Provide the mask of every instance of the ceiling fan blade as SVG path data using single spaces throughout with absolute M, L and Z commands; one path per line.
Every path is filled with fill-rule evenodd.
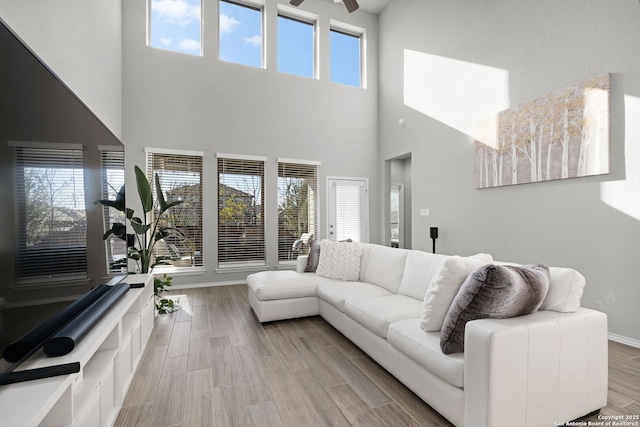
M 305 0 L 291 0 L 290 3 L 290 4 L 294 6 L 298 6 Z
M 358 9 L 359 7 L 359 3 L 358 5 L 357 0 L 343 0 L 344 3 L 349 13 L 351 13 Z

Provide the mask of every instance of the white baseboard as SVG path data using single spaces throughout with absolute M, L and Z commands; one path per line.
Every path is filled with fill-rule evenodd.
M 640 348 L 640 340 L 638 340 L 612 333 L 608 333 L 608 339 L 619 343 L 628 345 L 636 348 Z

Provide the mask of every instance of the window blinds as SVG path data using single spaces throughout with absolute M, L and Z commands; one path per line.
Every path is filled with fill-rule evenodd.
M 360 185 L 336 185 L 336 240 L 340 241 L 347 239 L 351 239 L 356 242 L 362 241 L 362 224 L 361 220 L 362 198 L 363 187 Z
M 82 148 L 47 148 L 14 146 L 18 246 L 16 253 L 16 273 L 17 283 L 28 283 L 43 280 L 68 280 L 87 278 L 86 221 L 83 174 L 83 163 Z
M 172 235 L 158 242 L 155 247 L 156 256 L 168 256 L 170 264 L 175 267 L 194 267 L 203 265 L 202 208 L 202 155 L 168 153 L 148 152 L 148 169 L 147 174 L 155 195 L 155 173 L 159 176 L 161 189 L 166 201 L 183 200 L 182 204 L 175 206 L 164 213 L 159 225 L 177 227 L 185 236 Z M 152 215 L 157 215 L 157 210 L 153 210 Z
M 115 200 L 117 194 L 122 186 L 125 182 L 125 168 L 124 151 L 120 150 L 115 150 L 103 149 L 101 152 L 101 167 L 102 199 Z M 126 272 L 127 268 L 127 251 L 126 242 L 121 239 L 111 235 L 105 242 L 107 270 L 109 274 Z M 107 206 L 103 206 L 103 212 L 104 228 L 105 232 L 112 227 L 114 223 L 126 224 L 126 219 L 124 213 Z
M 218 263 L 220 268 L 239 266 L 244 266 L 248 264 L 266 265 L 265 248 L 264 209 L 263 203 L 264 197 L 264 161 L 255 159 L 222 157 L 218 156 L 217 163 L 218 185 Z
M 302 235 L 307 234 L 316 237 L 318 216 L 318 164 L 307 164 L 278 161 L 278 261 L 284 261 L 293 260 L 307 249 L 308 242 L 298 242 Z

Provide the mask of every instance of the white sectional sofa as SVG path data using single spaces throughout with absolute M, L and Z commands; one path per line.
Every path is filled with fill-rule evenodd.
M 551 268 L 549 291 L 540 309 L 535 313 L 512 318 L 475 320 L 465 324 L 463 353 L 442 354 L 439 331 L 425 332 L 420 325 L 423 300 L 435 277 L 443 274 L 446 256 L 369 244 L 357 244 L 362 246 L 359 280 L 342 281 L 304 272 L 308 258 L 298 257 L 297 271 L 265 271 L 249 275 L 247 279 L 249 302 L 260 322 L 320 315 L 453 424 L 459 427 L 537 427 L 558 425 L 598 410 L 606 405 L 608 378 L 607 319 L 605 314 L 578 306 L 585 279 L 573 269 Z

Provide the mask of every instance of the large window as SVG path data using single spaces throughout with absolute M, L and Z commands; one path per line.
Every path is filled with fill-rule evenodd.
M 278 17 L 278 71 L 313 78 L 315 74 L 315 21 L 308 20 L 280 13 Z
M 159 225 L 177 228 L 184 236 L 172 235 L 156 243 L 155 255 L 168 257 L 168 262 L 174 267 L 199 267 L 203 265 L 203 252 L 202 221 L 203 217 L 202 202 L 202 153 L 177 150 L 147 149 L 148 161 L 148 177 L 152 183 L 154 195 L 157 190 L 154 175 L 158 175 L 162 192 L 166 201 L 180 200 L 184 202 L 168 210 L 163 216 Z M 152 214 L 157 214 L 155 208 Z
M 217 165 L 218 187 L 218 263 L 220 268 L 227 268 L 266 264 L 265 245 L 264 210 L 264 159 L 250 156 L 234 156 L 222 154 L 218 154 Z
M 153 47 L 193 55 L 201 55 L 201 0 L 150 0 L 149 9 L 149 45 Z
M 124 152 L 122 147 L 101 147 L 101 167 L 102 189 L 102 199 L 115 200 L 118 193 L 125 182 L 125 173 Z M 105 240 L 105 244 L 107 268 L 108 273 L 121 273 L 127 271 L 127 249 L 125 241 L 113 235 Z M 110 230 L 115 223 L 126 224 L 126 219 L 124 213 L 107 206 L 103 206 L 104 230 Z
M 295 260 L 298 254 L 305 253 L 308 248 L 310 238 L 317 238 L 318 206 L 318 162 L 303 162 L 294 160 L 278 159 L 278 262 L 285 262 L 291 260 Z
M 59 144 L 13 144 L 15 159 L 15 185 L 17 217 L 18 248 L 16 256 L 16 277 L 18 283 L 29 283 L 42 281 L 82 279 L 87 277 L 86 222 L 84 190 L 82 146 Z
M 364 86 L 362 82 L 362 60 L 363 30 L 352 28 L 347 29 L 342 27 L 338 27 L 332 26 L 330 33 L 330 78 L 332 82 L 358 87 Z
M 263 41 L 262 18 L 262 7 L 249 3 L 220 0 L 219 5 L 219 58 L 222 60 L 257 67 L 263 67 L 262 45 Z

